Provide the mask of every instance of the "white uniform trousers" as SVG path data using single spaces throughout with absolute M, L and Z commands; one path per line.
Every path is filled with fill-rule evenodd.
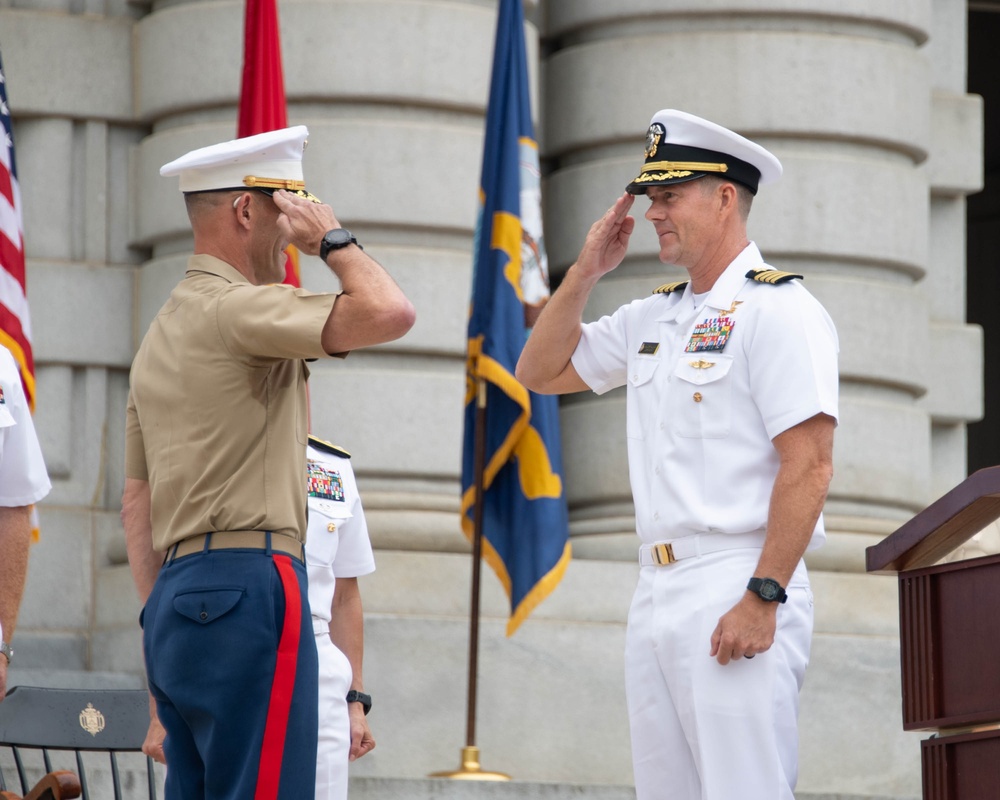
M 327 621 L 313 619 L 319 661 L 319 679 L 318 684 L 319 710 L 316 782 L 316 800 L 346 800 L 348 792 L 348 760 L 350 748 L 350 723 L 346 697 L 352 681 L 352 669 L 346 656 L 335 646 L 330 638 Z
M 797 776 L 798 739 L 797 722 L 799 693 L 808 661 L 813 624 L 813 600 L 804 563 L 800 564 L 788 586 L 788 601 L 778 607 L 775 641 L 771 648 L 751 659 L 741 658 L 723 666 L 710 656 L 711 638 L 719 619 L 742 597 L 759 558 L 760 549 L 734 549 L 679 561 L 665 567 L 642 567 L 628 619 L 625 656 L 626 686 L 637 800 L 792 800 Z

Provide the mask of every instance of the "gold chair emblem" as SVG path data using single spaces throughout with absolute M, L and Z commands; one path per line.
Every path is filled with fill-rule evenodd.
M 102 713 L 93 707 L 92 703 L 88 703 L 86 708 L 80 712 L 79 719 L 80 726 L 87 732 L 96 737 L 97 733 L 103 731 L 105 727 L 105 719 Z

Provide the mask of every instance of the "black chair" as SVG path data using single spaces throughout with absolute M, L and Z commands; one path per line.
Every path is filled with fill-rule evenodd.
M 0 757 L 7 751 L 11 753 L 21 792 L 26 798 L 42 800 L 66 800 L 82 796 L 83 800 L 91 800 L 87 778 L 86 753 L 107 753 L 109 758 L 114 800 L 124 800 L 118 753 L 140 753 L 149 723 L 148 694 L 142 690 L 88 690 L 43 688 L 17 686 L 10 690 L 0 706 Z M 71 771 L 53 770 L 52 751 L 71 751 L 74 755 L 79 788 L 74 791 Z M 41 769 L 46 775 L 30 788 L 28 758 L 30 751 L 41 753 Z M 144 760 L 148 800 L 157 800 L 153 760 L 143 756 L 138 761 Z M 20 796 L 12 793 L 3 795 L 14 776 L 5 775 L 0 762 L 0 798 Z

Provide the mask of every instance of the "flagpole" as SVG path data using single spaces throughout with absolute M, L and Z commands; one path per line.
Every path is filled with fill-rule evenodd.
M 487 382 L 477 374 L 476 379 L 476 405 L 474 429 L 473 469 L 474 481 L 472 578 L 471 587 L 466 745 L 461 751 L 461 765 L 458 770 L 432 773 L 429 777 L 472 780 L 484 780 L 501 781 L 510 780 L 510 776 L 504 773 L 482 770 L 479 760 L 479 749 L 476 745 L 476 720 L 481 568 L 483 528 L 483 505 L 486 441 Z
M 476 729 L 478 658 L 480 604 L 481 586 L 482 532 L 485 459 L 485 447 L 487 383 L 481 377 L 477 377 L 477 399 L 474 434 L 474 449 L 475 503 L 473 517 L 474 534 L 473 539 L 469 645 L 466 747 L 475 747 Z

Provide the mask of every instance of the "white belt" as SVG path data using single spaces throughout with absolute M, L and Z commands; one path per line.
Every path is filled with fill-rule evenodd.
M 314 617 L 312 619 L 314 634 L 329 634 L 330 627 L 330 621 Z
M 766 531 L 754 531 L 749 533 L 735 534 L 713 533 L 692 535 L 653 544 L 642 544 L 639 549 L 639 565 L 644 566 L 665 566 L 676 561 L 730 549 L 749 548 L 762 548 L 766 537 Z

